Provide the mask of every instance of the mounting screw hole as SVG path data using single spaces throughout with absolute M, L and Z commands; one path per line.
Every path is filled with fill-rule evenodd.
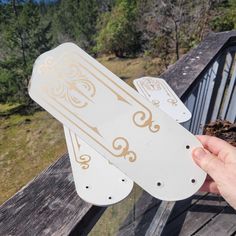
M 161 182 L 157 182 L 157 186 L 159 187 L 163 185 L 162 184 Z
M 84 187 L 87 189 L 89 189 L 89 186 Z
M 110 196 L 107 198 L 110 200 L 113 198 Z
M 122 182 L 125 182 L 127 180 L 123 179 L 122 178 Z
M 195 179 L 191 179 L 191 183 L 194 183 L 192 184 L 196 183 L 196 180 Z
M 188 145 L 186 145 L 186 149 L 190 149 L 190 146 Z

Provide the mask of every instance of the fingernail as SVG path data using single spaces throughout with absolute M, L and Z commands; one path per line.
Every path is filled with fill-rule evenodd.
M 199 159 L 203 158 L 207 153 L 203 150 L 205 149 L 199 147 L 199 148 L 194 149 L 193 154 L 194 157 L 198 159 Z

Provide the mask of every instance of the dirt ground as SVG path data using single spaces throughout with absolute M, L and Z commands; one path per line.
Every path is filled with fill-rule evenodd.
M 223 120 L 217 120 L 217 121 L 209 123 L 210 124 L 205 125 L 204 130 L 204 134 L 217 137 L 222 139 L 226 141 L 232 145 L 236 147 L 236 123 L 233 124 L 227 121 Z

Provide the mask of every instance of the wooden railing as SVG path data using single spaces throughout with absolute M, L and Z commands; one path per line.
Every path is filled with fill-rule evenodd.
M 204 125 L 209 123 L 218 119 L 226 120 L 232 122 L 232 123 L 236 122 L 236 54 L 236 46 L 230 46 L 230 42 L 227 48 L 221 51 L 221 52 L 211 64 L 207 67 L 205 72 L 198 78 L 200 78 L 198 82 L 192 90 L 188 93 L 184 100 L 186 105 L 192 113 L 193 115 L 192 119 L 188 122 L 183 125 L 193 133 L 198 134 L 202 134 Z
M 102 221 L 109 210 L 116 210 L 116 216 L 112 216 L 120 219 L 118 206 L 122 208 L 122 204 L 106 208 L 94 206 L 85 202 L 79 198 L 75 190 L 68 155 L 66 154 L 56 162 L 34 179 L 0 207 L 0 235 L 82 235 L 86 235 L 92 230 L 91 235 L 99 235 L 98 232 L 105 232 L 99 229 Z M 236 115 L 236 60 L 235 56 L 236 46 L 236 31 L 232 31 L 209 35 L 200 45 L 191 51 L 161 75 L 170 85 L 184 102 L 193 114 L 191 121 L 182 124 L 193 133 L 202 133 L 204 124 L 217 118 L 227 119 L 235 123 Z M 195 202 L 207 195 L 196 195 L 189 199 L 177 203 L 173 202 L 163 202 L 150 196 L 147 192 L 143 192 L 140 197 L 132 200 L 132 206 L 126 215 L 115 231 L 119 235 L 159 235 L 164 231 L 166 236 L 170 233 L 173 227 L 172 222 L 176 216 L 170 215 L 177 206 L 181 206 L 182 210 L 189 207 L 194 199 Z M 195 223 L 195 232 L 199 232 Z

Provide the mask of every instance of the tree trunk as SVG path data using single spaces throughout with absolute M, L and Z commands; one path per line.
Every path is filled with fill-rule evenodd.
M 178 25 L 177 21 L 174 21 L 175 27 L 175 46 L 176 60 L 179 60 L 179 38 Z

